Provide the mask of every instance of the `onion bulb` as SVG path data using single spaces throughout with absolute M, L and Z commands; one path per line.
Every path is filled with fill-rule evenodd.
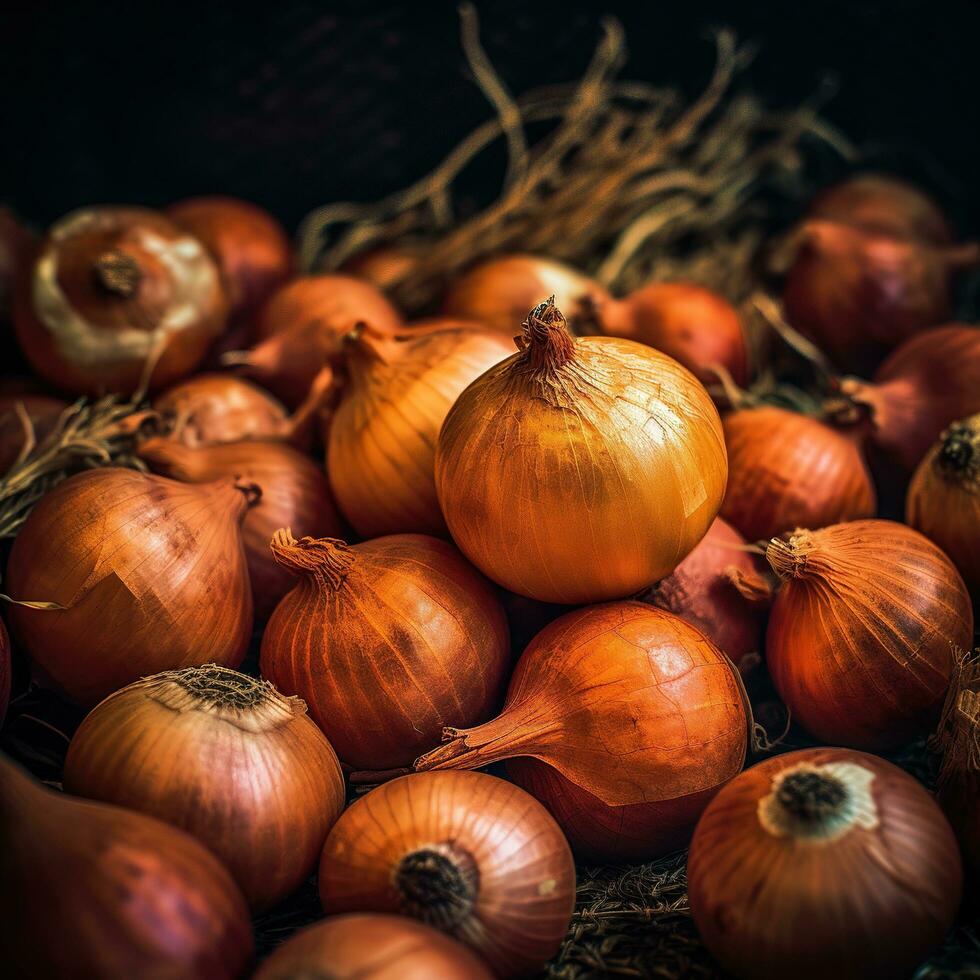
M 767 664 L 777 691 L 795 719 L 821 741 L 876 751 L 897 747 L 934 726 L 949 684 L 953 665 L 951 644 L 966 649 L 973 641 L 973 616 L 969 594 L 951 561 L 933 544 L 913 529 L 890 521 L 866 519 L 813 531 L 801 530 L 770 543 L 766 557 L 783 582 L 773 605 L 766 638 Z
M 15 326 L 20 343 L 35 372 L 56 387 L 74 394 L 134 393 L 145 379 L 155 390 L 182 378 L 200 364 L 212 342 L 223 332 L 229 307 L 218 269 L 202 244 L 157 212 L 135 207 L 100 206 L 77 210 L 58 221 L 49 231 L 32 265 L 24 270 L 15 294 Z M 154 365 L 149 380 L 142 377 L 150 365 Z
M 479 326 L 452 321 L 434 321 L 389 338 L 366 329 L 345 345 L 347 381 L 324 438 L 327 445 L 327 469 L 336 499 L 347 520 L 362 538 L 404 532 L 448 535 L 433 481 L 435 448 L 441 426 L 457 397 L 471 382 L 512 352 L 512 344 L 500 335 Z
M 336 539 L 295 538 L 283 529 L 272 540 L 274 558 L 300 580 L 274 611 L 262 639 L 261 670 L 282 692 L 300 695 L 344 763 L 358 769 L 382 770 L 409 765 L 419 753 L 437 744 L 445 724 L 474 724 L 490 716 L 498 704 L 510 663 L 506 619 L 494 591 L 447 542 L 420 535 L 393 535 L 350 547 Z
M 876 508 L 876 492 L 862 452 L 859 430 L 839 430 L 815 418 L 772 406 L 736 410 L 723 418 L 729 465 L 729 479 L 720 514 L 749 540 L 767 539 L 798 527 L 816 528 L 839 522 L 874 516 Z
M 396 285 L 414 269 L 419 259 L 420 250 L 395 242 L 392 242 L 360 252 L 344 263 L 340 271 L 365 280 L 380 289 L 386 291 Z
M 326 914 L 366 911 L 407 914 L 445 932 L 476 950 L 500 976 L 526 975 L 540 969 L 558 949 L 567 930 L 575 901 L 575 871 L 570 850 L 558 827 L 541 805 L 519 788 L 490 775 L 469 772 L 412 774 L 382 785 L 355 802 L 337 822 L 327 838 L 321 859 L 318 888 Z
M 463 553 L 490 578 L 511 591 L 542 601 L 575 604 L 629 596 L 668 575 L 704 536 L 721 504 L 728 472 L 719 415 L 702 385 L 674 360 L 646 346 L 614 337 L 571 338 L 560 311 L 550 301 L 531 311 L 518 342 L 519 352 L 485 373 L 459 396 L 441 429 L 436 456 L 436 487 L 447 525 Z
M 9 704 L 11 691 L 12 673 L 11 653 L 9 635 L 1 619 L 0 622 L 0 725 L 2 725 Z
M 161 980 L 237 980 L 251 958 L 253 942 L 246 904 L 228 872 L 206 848 L 184 832 L 149 817 L 117 807 L 82 801 L 41 787 L 0 756 L 0 907 L 0 947 L 4 952 L 4 972 L 13 977 L 104 978 L 152 977 Z
M 212 664 L 159 673 L 135 682 L 107 697 L 86 717 L 72 739 L 65 764 L 64 783 L 68 792 L 149 814 L 193 834 L 226 864 L 253 909 L 265 909 L 287 896 L 306 878 L 315 864 L 328 831 L 344 807 L 345 789 L 339 763 L 328 741 L 308 716 L 302 699 L 283 697 L 272 685 L 229 669 Z
M 17 405 L 22 406 L 24 413 L 30 421 L 35 443 L 41 443 L 54 429 L 63 412 L 68 408 L 68 404 L 61 400 L 43 395 L 31 394 L 0 394 L 0 476 L 6 473 L 17 460 L 25 446 L 27 433 Z
M 500 716 L 473 729 L 447 728 L 448 743 L 416 760 L 416 770 L 470 769 L 507 759 L 510 776 L 548 807 L 581 858 L 601 862 L 650 859 L 685 844 L 701 811 L 717 789 L 741 770 L 746 752 L 747 724 L 746 703 L 737 671 L 699 630 L 666 611 L 636 602 L 615 602 L 567 613 L 543 630 L 519 659 Z
M 688 887 L 692 916 L 707 947 L 734 976 L 755 980 L 777 980 L 790 976 L 804 980 L 909 977 L 930 949 L 941 941 L 954 920 L 962 891 L 962 868 L 954 836 L 933 798 L 915 779 L 882 758 L 845 749 L 815 748 L 772 757 L 747 770 L 722 789 L 705 811 L 694 835 L 688 861 Z
M 254 618 L 240 523 L 257 496 L 254 486 L 224 481 L 194 486 L 126 469 L 106 468 L 82 472 L 60 483 L 39 501 L 16 537 L 7 568 L 7 591 L 16 600 L 57 604 L 58 609 L 12 605 L 8 616 L 16 637 L 31 659 L 40 678 L 80 705 L 91 706 L 115 690 L 149 673 L 212 661 L 235 667 L 243 660 Z

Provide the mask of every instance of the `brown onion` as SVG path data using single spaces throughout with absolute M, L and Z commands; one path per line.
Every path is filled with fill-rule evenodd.
M 620 602 L 588 607 L 565 615 L 544 629 L 520 657 L 500 716 L 476 728 L 446 730 L 448 743 L 416 760 L 417 770 L 474 768 L 507 759 L 510 776 L 549 808 L 580 857 L 601 862 L 649 859 L 684 845 L 701 811 L 719 787 L 741 770 L 746 752 L 747 728 L 746 703 L 737 671 L 699 630 L 668 612 L 636 602 Z
M 358 253 L 343 264 L 340 271 L 365 280 L 382 290 L 387 290 L 396 285 L 415 268 L 418 262 L 420 250 L 396 242 L 392 242 Z
M 668 575 L 706 533 L 721 504 L 728 469 L 719 415 L 702 385 L 677 362 L 646 346 L 614 337 L 571 338 L 562 315 L 550 301 L 531 311 L 518 342 L 519 352 L 485 373 L 459 396 L 441 430 L 436 456 L 436 487 L 447 525 L 463 553 L 490 578 L 507 589 L 538 600 L 574 604 L 628 596 Z
M 70 793 L 144 812 L 183 829 L 201 841 L 226 864 L 253 909 L 263 909 L 286 897 L 307 877 L 317 860 L 327 833 L 344 807 L 345 789 L 339 763 L 328 741 L 307 715 L 302 699 L 283 697 L 271 684 L 214 664 L 154 674 L 111 694 L 85 718 L 72 740 L 65 763 L 64 785 Z
M 512 352 L 512 343 L 497 333 L 476 325 L 450 321 L 431 321 L 389 338 L 366 329 L 345 345 L 347 381 L 323 439 L 327 445 L 327 469 L 336 500 L 351 526 L 363 537 L 405 532 L 448 535 L 435 489 L 434 460 L 439 431 L 456 398 L 473 381 Z
M 409 765 L 419 753 L 437 744 L 443 727 L 449 723 L 476 724 L 496 710 L 510 664 L 506 620 L 494 591 L 449 543 L 421 535 L 393 535 L 350 547 L 335 539 L 294 539 L 287 529 L 273 537 L 272 549 L 277 561 L 300 577 L 298 584 L 280 603 L 269 622 L 262 640 L 261 671 L 283 692 L 300 695 L 344 762 L 358 769 L 382 770 Z
M 765 980 L 786 978 L 858 980 L 911 976 L 923 957 L 940 942 L 954 921 L 962 889 L 961 862 L 952 831 L 931 796 L 915 779 L 883 759 L 846 749 L 814 748 L 770 758 L 744 772 L 720 791 L 702 816 L 692 842 L 688 862 L 688 886 L 692 916 L 708 949 L 737 977 Z
M 0 620 L 0 725 L 2 725 L 9 704 L 11 691 L 12 673 L 11 653 L 9 636 L 2 620 Z
M 235 667 L 242 661 L 250 636 L 253 618 L 248 573 L 239 524 L 257 495 L 254 487 L 227 480 L 205 485 L 190 485 L 126 469 L 106 468 L 80 473 L 59 484 L 39 501 L 16 537 L 7 568 L 7 590 L 15 600 L 56 604 L 62 608 L 34 608 L 13 604 L 9 616 L 14 633 L 42 678 L 75 702 L 89 707 L 115 690 L 149 673 L 212 661 Z
M 722 418 L 728 454 L 729 479 L 720 515 L 749 540 L 767 539 L 797 527 L 820 527 L 839 522 L 874 516 L 876 508 L 876 490 L 862 453 L 860 430 L 840 430 L 815 418 L 773 406 L 736 410 Z
M 148 817 L 118 807 L 78 800 L 40 787 L 4 757 L 0 757 L 0 907 L 0 947 L 4 952 L 4 967 L 11 977 L 55 977 L 69 979 L 151 977 L 160 980 L 237 980 L 251 958 L 253 943 L 246 905 L 228 872 L 208 850 L 184 832 Z
M 19 457 L 25 445 L 27 433 L 18 406 L 23 406 L 23 412 L 31 422 L 31 428 L 36 443 L 40 443 L 55 427 L 62 414 L 69 405 L 64 401 L 43 395 L 31 394 L 0 394 L 0 475 L 6 473 Z
M 49 231 L 34 262 L 19 281 L 15 303 L 15 324 L 21 347 L 37 373 L 56 387 L 77 394 L 132 393 L 147 379 L 154 390 L 174 382 L 197 367 L 227 322 L 228 305 L 218 268 L 201 243 L 157 212 L 135 207 L 100 206 L 77 210 L 58 221 Z M 155 364 L 149 379 L 143 377 L 150 364 Z
M 256 621 L 264 622 L 281 599 L 295 584 L 294 576 L 275 561 L 269 547 L 269 540 L 278 528 L 289 525 L 301 534 L 316 536 L 336 536 L 344 533 L 343 523 L 333 502 L 326 474 L 309 457 L 282 443 L 262 441 L 235 442 L 192 449 L 172 439 L 154 438 L 140 444 L 139 456 L 161 475 L 191 483 L 205 483 L 226 478 L 236 478 L 258 485 L 262 491 L 261 499 L 246 515 L 241 529 L 251 582 Z
M 575 871 L 570 850 L 558 827 L 541 805 L 520 789 L 496 777 L 479 773 L 426 773 L 406 776 L 382 785 L 354 803 L 340 818 L 327 838 L 320 863 L 319 886 L 321 903 L 327 914 L 356 911 L 392 912 L 409 915 L 444 931 L 476 950 L 500 976 L 523 976 L 540 969 L 558 949 L 568 927 L 575 901 Z
M 933 727 L 950 681 L 952 666 L 951 644 L 966 649 L 973 641 L 973 616 L 969 594 L 951 561 L 933 544 L 913 529 L 891 521 L 869 520 L 836 525 L 819 531 L 798 530 L 786 540 L 772 539 L 766 557 L 783 582 L 772 608 L 766 639 L 767 664 L 778 693 L 801 726 L 823 741 L 876 751 L 895 747 Z

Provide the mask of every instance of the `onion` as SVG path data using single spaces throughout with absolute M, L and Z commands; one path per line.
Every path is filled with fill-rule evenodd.
M 460 395 L 441 429 L 436 456 L 436 487 L 447 525 L 463 553 L 490 578 L 511 591 L 539 600 L 574 604 L 628 596 L 668 575 L 706 533 L 720 506 L 728 473 L 720 419 L 706 391 L 686 369 L 654 349 L 618 338 L 588 337 L 575 340 L 568 334 L 562 314 L 549 302 L 531 311 L 518 342 L 520 352 L 485 373 Z
M 246 905 L 229 874 L 210 852 L 187 834 L 143 815 L 113 806 L 85 802 L 44 789 L 0 756 L 0 907 L 0 942 L 7 974 L 19 977 L 99 978 L 150 977 L 162 980 L 236 980 L 252 956 L 253 943 Z
M 952 675 L 951 643 L 965 649 L 972 643 L 973 619 L 970 598 L 959 574 L 946 556 L 918 532 L 892 521 L 868 520 L 832 526 L 819 531 L 796 530 L 787 540 L 773 539 L 766 558 L 783 581 L 772 608 L 766 642 L 767 665 L 779 695 L 802 726 L 822 741 L 876 751 L 895 747 L 933 727 Z
M 31 394 L 0 394 L 0 475 L 6 473 L 16 461 L 24 448 L 27 434 L 17 406 L 21 405 L 30 421 L 36 443 L 42 442 L 53 430 L 68 404 L 61 400 L 43 395 Z
M 338 540 L 304 538 L 297 542 L 286 529 L 274 536 L 271 547 L 277 561 L 301 579 L 275 610 L 262 639 L 261 672 L 284 692 L 301 696 L 342 760 L 354 768 L 380 770 L 409 765 L 420 752 L 436 744 L 447 723 L 474 724 L 490 716 L 497 707 L 510 663 L 506 621 L 495 592 L 448 543 L 421 535 L 393 535 L 351 547 Z
M 323 440 L 327 443 L 327 468 L 334 494 L 345 517 L 362 538 L 390 533 L 411 532 L 448 535 L 433 481 L 435 448 L 442 423 L 459 394 L 477 377 L 512 352 L 512 345 L 503 336 L 480 327 L 455 321 L 434 321 L 392 338 L 366 331 L 345 346 L 348 381 Z
M 132 393 L 145 381 L 143 374 L 154 363 L 149 383 L 156 390 L 192 372 L 225 326 L 229 309 L 217 266 L 200 243 L 157 212 L 135 207 L 102 206 L 76 210 L 51 227 L 32 266 L 23 272 L 15 298 L 15 324 L 20 344 L 36 372 L 54 386 L 75 394 Z
M 387 290 L 396 285 L 416 267 L 420 256 L 418 249 L 392 242 L 357 254 L 343 264 L 340 271 L 363 279 L 382 290 Z
M 536 801 L 520 789 L 490 775 L 478 773 L 429 773 L 409 775 L 382 785 L 355 802 L 340 818 L 327 837 L 320 864 L 319 893 L 327 914 L 356 911 L 390 912 L 409 915 L 444 931 L 476 950 L 500 976 L 526 975 L 539 969 L 559 948 L 568 927 L 575 901 L 575 871 L 568 845 L 552 819 Z
M 783 978 L 859 980 L 910 976 L 927 952 L 941 941 L 954 920 L 962 891 L 961 863 L 953 833 L 933 799 L 915 779 L 883 759 L 846 749 L 814 748 L 770 758 L 747 770 L 722 789 L 705 811 L 693 839 L 688 860 L 688 882 L 691 911 L 703 941 L 726 969 L 739 977 L 765 980 Z
M 328 741 L 306 714 L 303 700 L 283 697 L 271 684 L 214 664 L 159 673 L 136 682 L 107 697 L 85 719 L 72 740 L 65 764 L 64 783 L 68 792 L 146 813 L 183 829 L 200 840 L 226 864 L 253 909 L 263 909 L 286 897 L 307 877 L 317 860 L 327 833 L 344 807 L 345 791 L 339 763 Z
M 9 704 L 11 691 L 12 673 L 11 653 L 9 636 L 2 620 L 0 620 L 0 725 L 2 725 Z
M 302 977 L 328 977 L 332 980 L 493 980 L 492 975 L 477 957 L 465 947 L 422 923 L 400 916 L 373 914 L 350 914 L 328 918 L 293 935 L 260 966 L 252 980 L 297 980 Z
M 189 483 L 205 483 L 217 480 L 235 478 L 256 484 L 262 489 L 261 499 L 246 515 L 241 529 L 251 582 L 256 621 L 264 622 L 281 599 L 295 585 L 293 575 L 275 561 L 268 543 L 276 530 L 284 525 L 296 528 L 299 533 L 315 536 L 335 536 L 343 533 L 343 524 L 333 502 L 325 473 L 309 457 L 282 443 L 259 441 L 238 442 L 192 449 L 172 439 L 154 438 L 141 443 L 138 454 L 156 473 Z
M 63 608 L 10 607 L 10 621 L 15 634 L 44 680 L 78 704 L 89 707 L 117 689 L 149 673 L 212 661 L 235 667 L 242 661 L 251 632 L 253 615 L 247 568 L 239 525 L 256 496 L 255 487 L 224 481 L 196 486 L 116 467 L 79 473 L 59 484 L 38 502 L 15 539 L 7 570 L 7 588 L 14 599 L 55 604 Z
M 580 857 L 600 862 L 649 859 L 684 845 L 705 805 L 718 788 L 742 769 L 746 750 L 747 730 L 746 702 L 737 672 L 700 631 L 668 612 L 636 602 L 618 602 L 585 608 L 565 615 L 544 629 L 520 657 L 500 716 L 474 729 L 447 728 L 448 743 L 417 760 L 416 769 L 470 769 L 507 759 L 510 775 L 549 808 Z
M 859 430 L 841 431 L 815 418 L 772 406 L 737 410 L 725 416 L 723 423 L 729 463 L 729 478 L 721 515 L 749 540 L 767 539 L 797 527 L 819 528 L 828 524 L 874 516 L 876 508 L 876 491 L 862 453 Z

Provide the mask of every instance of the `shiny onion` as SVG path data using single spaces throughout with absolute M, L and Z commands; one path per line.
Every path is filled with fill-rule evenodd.
M 155 390 L 172 383 L 196 368 L 227 323 L 228 305 L 218 269 L 202 244 L 157 212 L 137 207 L 100 206 L 76 210 L 54 224 L 41 244 L 37 257 L 20 278 L 15 297 L 15 326 L 22 349 L 38 374 L 54 386 L 74 394 L 133 393 L 141 383 L 148 364 L 155 363 L 149 383 Z
M 160 980 L 238 980 L 252 956 L 253 942 L 246 904 L 228 872 L 206 848 L 184 832 L 149 817 L 117 807 L 83 801 L 41 787 L 4 757 L 0 757 L 0 907 L 0 940 L 6 974 L 13 977 L 104 978 L 151 977 Z
M 258 485 L 262 491 L 260 501 L 246 513 L 242 527 L 242 534 L 249 571 L 256 621 L 264 622 L 281 599 L 295 584 L 294 576 L 275 561 L 268 543 L 278 527 L 289 526 L 301 534 L 315 536 L 336 536 L 344 533 L 343 523 L 333 502 L 327 478 L 321 467 L 306 455 L 280 442 L 248 441 L 201 447 L 192 449 L 172 439 L 154 438 L 141 443 L 138 451 L 141 458 L 157 473 L 183 482 L 202 483 L 235 478 Z
M 969 594 L 951 561 L 933 544 L 913 529 L 891 521 L 869 520 L 836 525 L 818 531 L 798 530 L 786 539 L 772 539 L 766 557 L 783 582 L 773 604 L 766 639 L 766 661 L 776 688 L 795 720 L 822 741 L 875 751 L 896 747 L 934 726 L 950 681 L 953 663 L 950 644 L 966 649 L 972 644 L 973 616 Z
M 575 869 L 568 845 L 554 821 L 537 801 L 519 788 L 486 773 L 415 773 L 382 785 L 355 802 L 339 819 L 325 841 L 319 872 L 319 895 L 326 914 L 361 911 L 405 914 L 441 930 L 476 950 L 501 977 L 522 976 L 538 971 L 557 951 L 567 931 L 575 901 Z
M 420 535 L 392 535 L 350 547 L 335 539 L 294 538 L 287 529 L 274 536 L 271 547 L 276 560 L 300 579 L 273 614 L 262 639 L 261 672 L 284 692 L 301 696 L 343 762 L 357 769 L 382 770 L 409 765 L 419 753 L 437 744 L 445 724 L 474 724 L 490 716 L 497 707 L 510 664 L 506 619 L 493 589 L 447 542 Z
M 149 673 L 212 661 L 236 667 L 243 658 L 252 630 L 252 601 L 239 524 L 257 495 L 256 488 L 227 480 L 205 485 L 190 485 L 126 469 L 106 468 L 80 473 L 59 484 L 39 501 L 16 537 L 8 563 L 6 590 L 15 600 L 57 604 L 61 609 L 11 605 L 8 619 L 19 642 L 32 659 L 39 676 L 76 703 L 90 707 L 115 690 Z
M 276 949 L 260 966 L 252 980 L 297 980 L 302 977 L 328 977 L 332 980 L 493 980 L 491 973 L 469 949 L 440 932 L 415 920 L 401 916 L 365 913 L 334 916 L 301 930 Z
M 757 980 L 781 980 L 790 976 L 804 980 L 910 977 L 926 954 L 943 939 L 955 918 L 962 890 L 962 868 L 954 836 L 933 798 L 914 778 L 881 758 L 845 749 L 813 748 L 769 758 L 734 778 L 709 804 L 695 831 L 688 859 L 688 884 L 691 912 L 705 945 L 735 977 Z
M 25 446 L 27 433 L 17 406 L 21 405 L 25 414 L 30 420 L 35 442 L 40 443 L 52 431 L 68 404 L 61 400 L 43 395 L 31 394 L 0 394 L 0 476 L 6 473 L 17 460 Z
M 668 612 L 636 602 L 617 602 L 585 608 L 565 615 L 544 629 L 520 657 L 500 716 L 474 729 L 446 729 L 449 742 L 416 761 L 416 770 L 470 769 L 507 759 L 509 775 L 549 809 L 581 858 L 598 862 L 646 860 L 685 845 L 701 811 L 719 787 L 741 770 L 745 758 L 748 722 L 743 691 L 735 669 L 700 631 Z
M 12 676 L 11 652 L 9 636 L 2 620 L 0 620 L 0 725 L 2 725 L 10 699 Z
M 876 508 L 876 491 L 862 452 L 859 429 L 841 430 L 812 417 L 773 406 L 735 410 L 722 418 L 728 454 L 729 478 L 720 515 L 749 540 L 767 539 L 798 527 L 821 527 L 834 523 L 874 516 Z
M 574 604 L 629 596 L 668 575 L 706 533 L 722 502 L 727 474 L 725 446 L 718 414 L 703 386 L 676 361 L 648 347 L 610 336 L 572 339 L 557 308 L 548 302 L 529 313 L 515 354 L 480 377 L 460 395 L 441 429 L 436 456 L 436 487 L 446 522 L 461 551 L 490 578 L 509 590 L 538 600 Z
M 418 264 L 419 250 L 396 243 L 389 243 L 357 254 L 343 264 L 340 271 L 365 280 L 382 290 L 387 290 L 399 283 Z
M 339 763 L 328 741 L 308 716 L 302 699 L 283 697 L 270 683 L 212 664 L 159 673 L 136 682 L 107 697 L 86 717 L 72 739 L 64 768 L 64 786 L 73 794 L 143 812 L 181 828 L 201 841 L 224 862 L 253 909 L 265 909 L 287 896 L 307 877 L 317 860 L 328 831 L 344 808 L 345 790 Z
M 350 525 L 363 537 L 406 532 L 448 535 L 433 481 L 435 448 L 442 423 L 459 394 L 475 379 L 513 352 L 511 341 L 481 326 L 453 321 L 430 321 L 396 336 L 385 337 L 367 329 L 345 345 L 346 382 L 324 438 L 327 445 L 327 469 L 335 497 Z

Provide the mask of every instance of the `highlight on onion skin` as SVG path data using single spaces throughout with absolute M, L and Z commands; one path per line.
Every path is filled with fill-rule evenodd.
M 970 648 L 974 624 L 971 600 L 961 577 L 947 556 L 917 531 L 892 521 L 870 520 L 841 524 L 814 531 L 798 530 L 784 539 L 772 539 L 766 557 L 782 581 L 771 611 L 766 640 L 766 661 L 775 687 L 797 722 L 821 741 L 872 751 L 894 748 L 934 727 L 950 682 L 953 665 L 952 647 Z
M 154 819 L 118 807 L 84 801 L 45 789 L 0 755 L 0 835 L 5 843 L 0 852 L 0 938 L 6 970 L 17 977 L 158 977 L 162 980 L 237 980 L 252 957 L 253 941 L 246 904 L 225 867 L 209 851 L 186 833 Z
M 0 726 L 3 722 L 10 700 L 12 677 L 11 646 L 8 633 L 1 618 L 0 620 Z
M 433 928 L 404 916 L 367 913 L 331 916 L 298 932 L 276 949 L 259 967 L 252 980 L 295 980 L 299 977 L 329 977 L 333 980 L 494 980 L 487 967 L 466 947 Z
M 483 773 L 449 772 L 408 775 L 382 785 L 353 803 L 335 824 L 324 845 L 319 874 L 320 899 L 326 914 L 361 911 L 401 914 L 417 918 L 473 948 L 500 977 L 523 976 L 536 972 L 557 952 L 568 928 L 575 901 L 575 870 L 570 850 L 556 823 L 534 798 L 508 782 Z
M 19 404 L 30 421 L 35 444 L 40 444 L 55 427 L 62 414 L 69 407 L 66 401 L 44 395 L 25 393 L 21 394 L 0 394 L 0 476 L 6 473 L 17 460 L 25 444 L 27 432 L 20 415 Z
M 955 918 L 962 890 L 961 858 L 950 827 L 930 794 L 913 778 L 882 758 L 846 749 L 818 748 L 789 753 L 765 760 L 732 780 L 707 807 L 693 838 L 688 860 L 688 887 L 692 914 L 705 945 L 735 977 L 769 980 L 791 976 L 811 980 L 910 976 L 931 948 L 940 943 Z
M 471 769 L 505 760 L 511 777 L 549 808 L 580 858 L 601 863 L 647 860 L 684 846 L 701 811 L 716 790 L 742 769 L 747 746 L 747 700 L 735 667 L 697 629 L 669 612 L 637 602 L 616 602 L 584 608 L 557 619 L 540 633 L 517 662 L 503 709 L 496 719 L 472 729 L 447 728 L 448 743 L 416 760 L 417 771 Z

